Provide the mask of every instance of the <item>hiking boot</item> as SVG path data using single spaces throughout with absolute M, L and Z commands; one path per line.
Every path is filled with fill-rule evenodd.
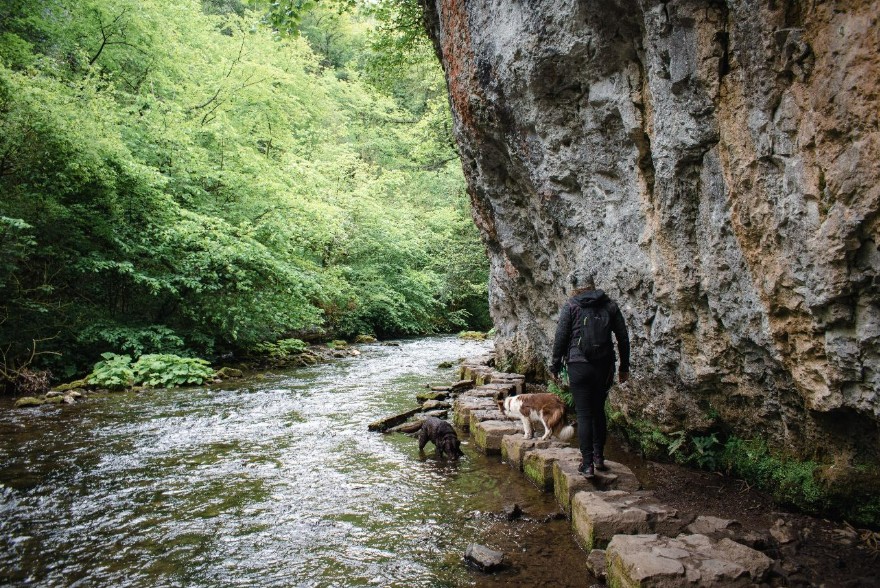
M 586 464 L 582 463 L 578 468 L 578 472 L 584 475 L 584 477 L 590 479 L 595 477 L 595 473 L 594 464 L 590 463 Z
M 605 464 L 604 457 L 600 454 L 594 454 L 594 466 L 596 470 L 603 471 L 607 471 L 608 467 Z

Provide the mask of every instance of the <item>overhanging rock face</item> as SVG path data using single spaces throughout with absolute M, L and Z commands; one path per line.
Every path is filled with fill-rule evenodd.
M 746 439 L 759 432 L 780 448 L 838 466 L 832 470 L 842 483 L 854 466 L 878 464 L 880 408 L 880 251 L 880 130 L 877 125 L 880 67 L 876 24 L 879 2 L 637 1 L 428 0 L 426 19 L 446 73 L 455 126 L 476 219 L 491 259 L 491 309 L 496 326 L 499 364 L 540 372 L 548 359 L 558 310 L 565 297 L 565 276 L 576 266 L 597 270 L 598 285 L 621 303 L 633 340 L 633 381 L 612 393 L 612 403 L 630 419 L 643 419 L 671 430 L 703 428 L 718 420 Z

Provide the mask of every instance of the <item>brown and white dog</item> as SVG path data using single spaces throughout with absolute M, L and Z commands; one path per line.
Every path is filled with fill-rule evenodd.
M 573 426 L 564 424 L 565 403 L 553 393 L 533 393 L 506 397 L 503 401 L 499 400 L 499 408 L 508 416 L 521 418 L 524 429 L 524 438 L 528 439 L 533 436 L 532 422 L 540 422 L 544 427 L 545 431 L 541 439 L 545 440 L 549 438 L 551 434 L 563 441 L 569 440 L 574 434 Z

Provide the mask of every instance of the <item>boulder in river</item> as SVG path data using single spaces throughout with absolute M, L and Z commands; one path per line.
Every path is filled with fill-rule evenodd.
M 464 558 L 470 564 L 485 572 L 490 572 L 499 569 L 503 566 L 503 553 L 475 543 L 471 543 L 467 547 Z
M 44 405 L 46 400 L 35 397 L 29 396 L 25 396 L 16 400 L 14 407 L 21 408 L 25 407 L 38 406 Z

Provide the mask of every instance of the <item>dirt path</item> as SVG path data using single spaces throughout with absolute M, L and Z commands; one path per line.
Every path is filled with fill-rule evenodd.
M 677 465 L 648 462 L 646 470 L 658 500 L 681 510 L 739 521 L 745 533 L 752 532 L 757 543 L 755 547 L 779 562 L 775 567 L 772 586 L 880 587 L 880 534 L 780 509 L 768 496 L 749 487 L 745 482 L 718 474 L 689 469 Z

